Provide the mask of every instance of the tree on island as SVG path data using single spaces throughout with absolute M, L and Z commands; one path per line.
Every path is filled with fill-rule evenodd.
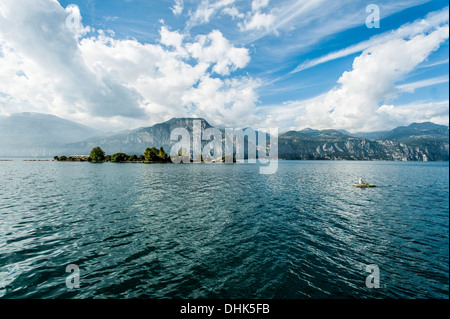
M 115 163 L 132 162 L 170 162 L 170 157 L 164 150 L 162 146 L 160 149 L 154 147 L 146 149 L 144 155 L 136 156 L 138 155 L 128 155 L 125 153 L 118 153 L 111 155 L 106 155 L 104 151 L 99 147 L 94 147 L 90 153 L 88 160 L 90 162 L 111 162 Z M 54 159 L 56 161 L 85 161 L 85 159 L 83 160 L 82 156 L 72 156 L 68 158 L 65 156 L 55 156 Z
M 117 162 L 119 163 L 127 161 L 129 158 L 129 156 L 127 154 L 123 153 L 117 153 L 111 156 L 111 162 Z
M 100 147 L 96 147 L 91 151 L 90 155 L 90 159 L 94 162 L 101 162 L 105 160 L 105 153 Z
M 168 161 L 170 160 L 170 156 L 164 151 L 163 147 L 160 147 L 159 154 L 159 158 L 164 161 Z
M 144 155 L 145 161 L 150 162 L 152 161 L 165 162 L 169 161 L 170 158 L 166 153 L 162 147 L 159 150 L 154 147 L 150 148 L 147 148 L 144 153 Z
M 144 151 L 144 156 L 146 161 L 153 161 L 157 160 L 158 156 L 158 150 L 154 147 L 150 148 L 146 148 L 145 153 Z

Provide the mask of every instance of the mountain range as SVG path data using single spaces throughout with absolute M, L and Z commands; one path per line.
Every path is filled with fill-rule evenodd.
M 19 113 L 6 116 L 0 116 L 0 157 L 52 157 L 58 155 L 79 155 L 88 154 L 93 147 L 100 146 L 107 154 L 122 153 L 141 155 L 147 147 L 162 147 L 168 152 L 175 142 L 170 140 L 170 134 L 174 128 L 183 127 L 192 132 L 194 119 L 201 121 L 202 130 L 212 127 L 205 119 L 175 118 L 163 123 L 141 128 L 114 133 L 104 133 L 86 126 L 51 115 L 36 113 Z M 391 131 L 353 134 L 346 131 L 329 129 L 325 130 L 306 129 L 299 131 L 289 131 L 279 135 L 279 158 L 295 160 L 302 159 L 341 160 L 390 160 L 413 161 L 449 161 L 449 127 L 426 122 L 397 127 Z
M 64 148 L 66 144 L 86 139 L 101 134 L 101 132 L 84 125 L 57 117 L 52 115 L 37 113 L 18 113 L 7 116 L 0 116 L 0 156 L 21 157 L 34 157 L 49 156 L 54 152 L 58 152 L 58 150 Z

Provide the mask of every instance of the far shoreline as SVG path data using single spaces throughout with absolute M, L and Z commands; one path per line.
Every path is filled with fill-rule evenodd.
M 124 163 L 124 164 L 135 163 L 146 164 L 163 163 L 169 163 L 174 164 L 170 161 L 168 162 L 154 161 L 150 162 L 140 161 L 134 161 L 114 162 L 108 161 L 98 162 L 74 160 L 57 161 L 51 158 L 46 157 L 38 158 L 11 157 L 10 157 L 3 157 L 5 158 L 0 158 L 0 162 L 15 162 L 19 161 L 24 162 L 57 162 L 80 163 L 94 163 L 92 164 L 107 163 L 119 164 Z M 412 161 L 395 160 L 375 159 L 278 159 L 278 161 L 285 162 L 290 162 L 288 161 L 297 162 L 303 161 L 316 162 L 377 162 L 390 162 L 397 163 L 401 162 L 406 163 L 449 163 L 450 161 L 441 160 L 425 161 L 416 160 Z M 220 161 L 216 161 L 215 163 L 223 163 Z M 201 162 L 204 163 L 213 163 L 215 162 Z M 246 159 L 244 163 L 248 160 Z M 193 163 L 191 159 L 191 163 Z

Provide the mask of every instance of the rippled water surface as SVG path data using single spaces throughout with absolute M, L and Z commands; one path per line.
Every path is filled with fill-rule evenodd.
M 449 298 L 449 163 L 433 163 L 282 161 L 276 175 L 260 175 L 257 164 L 111 164 L 28 162 L 16 160 L 11 162 L 0 162 L 0 297 L 9 298 Z M 80 289 L 70 290 L 66 286 L 66 267 L 74 263 L 80 268 Z M 374 263 L 380 268 L 380 289 L 366 288 L 366 267 Z M 355 189 L 351 184 L 360 177 L 377 185 L 371 189 Z

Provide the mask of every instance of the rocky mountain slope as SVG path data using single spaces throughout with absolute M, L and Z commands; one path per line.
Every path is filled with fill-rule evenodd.
M 166 122 L 157 124 L 150 127 L 141 128 L 134 130 L 113 135 L 107 137 L 93 138 L 80 142 L 67 144 L 62 152 L 67 153 L 88 154 L 94 147 L 99 146 L 108 154 L 112 154 L 121 152 L 129 154 L 143 154 L 147 147 L 154 147 L 158 148 L 163 147 L 168 153 L 176 142 L 170 140 L 171 131 L 182 126 L 192 133 L 194 120 L 200 120 L 202 130 L 212 127 L 208 122 L 203 119 L 185 118 L 175 118 Z
M 414 123 L 406 127 L 400 127 L 382 135 L 376 140 L 372 140 L 348 135 L 336 130 L 308 130 L 287 132 L 279 137 L 279 150 L 280 158 L 287 159 L 321 159 L 374 160 L 424 161 L 449 160 L 449 142 L 448 127 L 431 123 Z

